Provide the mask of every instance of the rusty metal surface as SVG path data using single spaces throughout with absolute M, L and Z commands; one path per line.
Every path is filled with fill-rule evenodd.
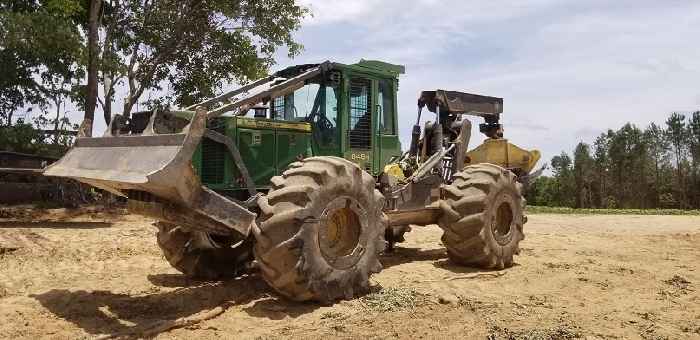
M 157 135 L 125 135 L 112 137 L 78 138 L 73 147 L 62 159 L 45 170 L 45 176 L 68 177 L 108 191 L 118 195 L 128 197 L 127 190 L 147 192 L 181 207 L 186 207 L 235 230 L 242 235 L 247 235 L 255 215 L 244 208 L 221 196 L 203 187 L 192 166 L 190 160 L 206 130 L 207 113 L 204 107 L 199 107 L 182 133 Z M 145 129 L 155 133 L 159 130 L 156 126 Z M 154 118 L 151 123 L 158 119 Z
M 420 209 L 386 211 L 385 213 L 389 220 L 389 226 L 400 226 L 412 224 L 415 225 L 425 225 L 437 223 L 437 219 L 442 215 L 442 209 L 439 207 L 427 207 Z
M 41 169 L 57 161 L 59 158 L 42 156 L 6 151 L 0 151 L 0 168 L 11 169 Z

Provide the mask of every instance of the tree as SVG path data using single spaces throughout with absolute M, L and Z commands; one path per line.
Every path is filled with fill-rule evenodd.
M 556 194 L 555 182 L 555 178 L 546 176 L 542 176 L 525 190 L 524 196 L 527 201 L 528 205 L 539 206 L 556 206 L 555 198 Z
M 676 164 L 677 176 L 678 204 L 681 209 L 687 206 L 684 187 L 683 162 L 685 159 L 686 150 L 687 132 L 685 124 L 685 115 L 674 112 L 670 116 L 666 121 L 667 127 L 665 137 L 671 148 Z
M 124 102 L 122 114 L 129 114 L 146 90 L 167 90 L 166 97 L 151 102 L 155 105 L 176 104 L 181 107 L 193 104 L 218 92 L 226 83 L 239 82 L 264 75 L 267 69 L 274 64 L 272 56 L 280 46 L 286 46 L 290 57 L 295 55 L 303 48 L 293 40 L 291 33 L 299 28 L 301 19 L 309 12 L 306 8 L 297 4 L 295 0 L 261 0 L 257 1 L 233 0 L 214 0 L 210 1 L 188 0 L 158 1 L 148 0 L 110 0 L 107 6 L 103 4 L 101 30 L 100 77 L 103 82 L 103 99 L 96 98 L 103 105 L 105 120 L 108 124 L 111 117 L 111 103 L 114 99 L 114 85 L 125 84 L 128 88 L 128 95 Z M 89 107 L 96 96 L 95 91 L 90 87 L 86 102 Z M 94 77 L 95 69 L 88 69 L 88 78 Z
M 575 206 L 581 208 L 589 208 L 593 206 L 593 201 L 592 197 L 594 174 L 593 176 L 594 166 L 594 160 L 590 153 L 590 146 L 584 142 L 580 142 L 576 147 L 573 153 L 574 156 L 573 167 L 575 186 L 575 190 L 578 194 L 577 201 Z
M 87 80 L 85 102 L 85 113 L 84 118 L 94 123 L 94 114 L 97 106 L 98 92 L 99 53 L 99 16 L 102 6 L 102 0 L 91 0 L 87 33 L 88 58 L 87 67 Z M 89 131 L 89 136 L 93 132 Z
M 82 9 L 79 0 L 14 1 L 10 0 L 0 0 L 0 118 L 10 124 L 12 113 L 26 105 L 38 105 L 42 108 L 46 107 L 50 101 L 61 100 L 67 96 L 66 85 L 80 78 L 80 58 L 83 52 L 80 34 L 74 19 Z
M 608 208 L 612 206 L 612 201 L 608 194 L 608 186 L 610 186 L 611 181 L 609 175 L 609 161 L 608 157 L 610 142 L 608 138 L 608 134 L 603 133 L 597 137 L 593 145 L 594 149 L 594 161 L 595 163 L 594 168 L 599 180 L 597 184 L 597 190 L 595 190 L 597 199 L 594 199 L 596 207 L 603 208 Z
M 662 180 L 661 171 L 667 157 L 667 154 L 669 149 L 667 141 L 664 137 L 666 132 L 656 124 L 651 123 L 644 132 L 644 138 L 648 147 L 648 151 L 653 181 L 653 185 L 652 186 L 654 194 L 651 198 L 651 204 L 655 207 L 659 207 L 661 203 L 662 191 Z
M 688 127 L 688 148 L 691 158 L 692 180 L 691 193 L 693 200 L 693 207 L 700 208 L 700 111 L 695 111 L 689 120 Z
M 555 190 L 554 201 L 558 207 L 559 206 L 574 207 L 577 196 L 575 193 L 575 186 L 572 168 L 572 161 L 569 155 L 563 152 L 561 154 L 552 158 L 551 163 L 555 176 Z

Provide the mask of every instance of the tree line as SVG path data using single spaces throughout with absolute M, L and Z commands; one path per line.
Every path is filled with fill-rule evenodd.
M 297 55 L 303 47 L 294 40 L 292 35 L 309 11 L 295 0 L 51 0 L 0 0 L 0 127 L 0 150 L 11 149 L 15 144 L 13 137 L 23 133 L 27 126 L 58 130 L 66 126 L 66 103 L 84 113 L 84 118 L 94 121 L 96 109 L 101 109 L 104 121 L 108 124 L 113 114 L 129 114 L 137 103 L 149 108 L 172 105 L 184 107 L 215 95 L 228 83 L 245 81 L 263 76 L 274 63 L 273 55 L 284 46 L 289 57 Z M 125 98 L 116 98 L 118 88 L 126 92 Z M 153 90 L 162 94 L 155 98 L 148 95 Z M 38 113 L 42 118 L 25 118 Z M 113 109 L 114 102 L 123 104 Z
M 553 206 L 577 208 L 618 208 L 641 209 L 657 208 L 700 209 L 700 110 L 688 116 L 675 112 L 669 115 L 663 126 L 652 123 L 642 130 L 629 122 L 616 131 L 611 129 L 599 135 L 592 144 L 581 142 L 574 148 L 571 156 L 565 152 L 553 157 L 550 164 L 554 176 L 541 178 L 526 190 L 526 197 L 529 205 Z

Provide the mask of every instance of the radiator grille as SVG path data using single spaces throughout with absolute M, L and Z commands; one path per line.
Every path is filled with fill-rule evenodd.
M 371 118 L 372 111 L 371 84 L 371 79 L 356 77 L 351 77 L 349 87 L 350 128 L 349 139 L 349 147 L 353 149 L 371 150 Z
M 218 143 L 207 138 L 202 138 L 202 145 L 201 176 L 201 182 L 209 184 L 220 183 L 224 183 L 225 167 L 225 160 L 227 152 L 225 144 Z M 207 128 L 211 130 L 222 134 L 226 134 L 226 120 L 222 118 L 215 118 L 207 121 Z

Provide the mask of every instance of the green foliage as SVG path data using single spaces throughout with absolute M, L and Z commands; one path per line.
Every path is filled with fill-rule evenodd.
M 629 123 L 616 130 L 611 129 L 597 137 L 592 145 L 582 142 L 577 145 L 573 152 L 573 160 L 566 153 L 553 157 L 551 161 L 554 176 L 541 178 L 526 190 L 525 196 L 529 204 L 543 206 L 556 206 L 572 208 L 639 209 L 700 209 L 700 112 L 695 112 L 688 121 L 683 114 L 674 113 L 669 116 L 665 128 L 651 123 L 644 131 Z
M 159 1 L 127 0 L 115 4 L 109 17 L 103 22 L 105 34 L 101 73 L 105 83 L 104 93 L 111 93 L 112 85 L 123 81 L 128 85 L 129 95 L 125 101 L 124 112 L 129 112 L 146 90 L 168 90 L 165 98 L 150 98 L 146 101 L 149 106 L 188 106 L 215 95 L 226 84 L 264 76 L 274 63 L 272 56 L 282 46 L 286 46 L 290 57 L 295 56 L 303 47 L 292 38 L 292 32 L 298 29 L 302 18 L 308 14 L 308 9 L 291 0 L 232 1 L 224 0 L 193 2 L 188 0 L 172 1 Z
M 600 209 L 580 208 L 558 207 L 536 206 L 530 206 L 528 205 L 525 210 L 526 213 L 531 214 L 587 214 L 610 215 L 685 215 L 700 216 L 700 210 L 661 209 Z
M 73 17 L 83 10 L 78 0 L 17 1 L 0 0 L 0 120 L 8 122 L 15 111 L 27 105 L 37 105 L 45 107 L 57 97 L 65 97 L 67 90 L 62 86 L 81 79 L 80 58 L 83 52 L 81 36 Z
M 23 108 L 37 106 L 43 110 L 71 101 L 92 118 L 95 101 L 100 103 L 107 121 L 111 116 L 116 86 L 127 86 L 129 94 L 125 101 L 124 112 L 130 112 L 135 103 L 142 102 L 155 106 L 187 106 L 219 93 L 225 85 L 263 76 L 274 63 L 272 56 L 282 47 L 286 47 L 289 57 L 295 56 L 303 47 L 292 38 L 292 33 L 299 28 L 301 19 L 310 12 L 294 0 L 229 1 L 225 0 L 203 1 L 180 0 L 168 1 L 138 0 L 52 0 L 32 1 L 0 0 L 0 124 L 11 122 L 13 113 Z M 83 81 L 86 74 L 102 83 L 102 98 L 95 98 L 98 92 L 95 87 L 89 92 Z M 169 93 L 163 98 L 140 99 L 145 92 L 162 89 Z M 88 49 L 90 27 L 95 27 L 99 40 Z M 90 49 L 98 61 L 86 70 Z M 94 4 L 99 11 L 90 11 Z
M 54 138 L 47 138 L 43 129 L 51 126 L 55 126 L 56 121 L 49 121 L 43 116 L 35 117 L 33 124 L 25 123 L 23 119 L 18 119 L 12 126 L 0 126 L 0 150 L 37 155 L 59 157 L 63 156 L 70 148 L 74 138 L 64 133 L 67 127 L 77 129 L 77 125 L 71 125 L 67 118 L 63 118 L 58 122 L 60 130 L 58 136 Z

